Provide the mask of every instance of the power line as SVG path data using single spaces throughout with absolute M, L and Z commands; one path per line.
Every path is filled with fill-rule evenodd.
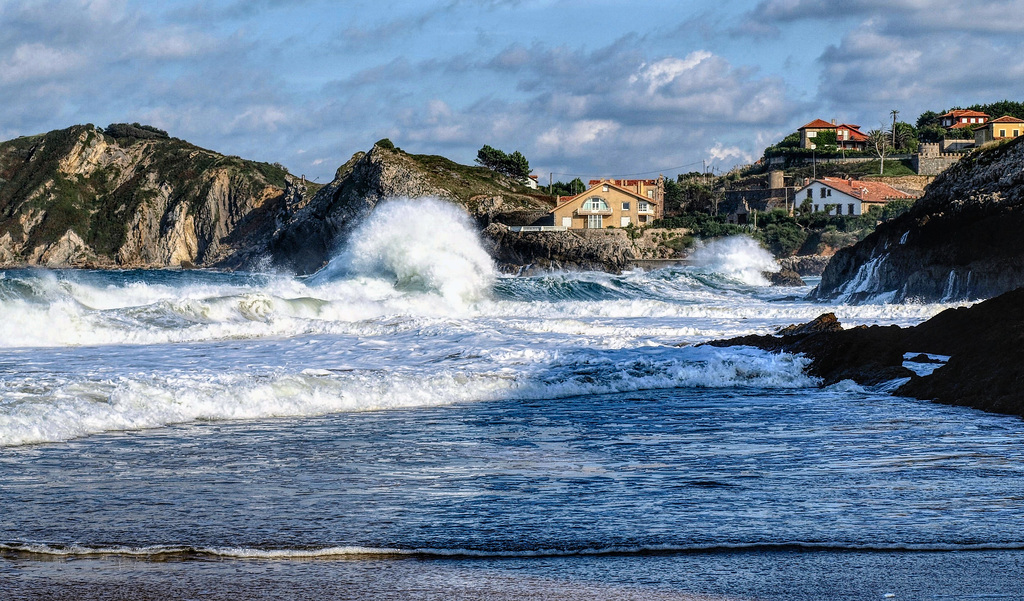
M 691 163 L 679 166 L 659 169 L 650 171 L 616 175 L 614 176 L 603 176 L 611 179 L 622 179 L 634 176 L 653 174 L 682 169 L 700 164 L 704 161 L 697 161 Z M 550 172 L 554 175 L 577 177 L 589 177 L 592 175 L 590 174 L 566 173 Z

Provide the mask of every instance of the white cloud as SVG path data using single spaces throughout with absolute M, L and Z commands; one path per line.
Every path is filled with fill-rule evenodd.
M 9 84 L 33 80 L 43 80 L 65 74 L 74 69 L 78 68 L 84 64 L 84 57 L 72 51 L 48 46 L 41 43 L 28 43 L 18 45 L 11 54 L 0 63 L 0 81 Z
M 647 93 L 653 95 L 656 90 L 674 81 L 679 77 L 691 71 L 703 61 L 714 56 L 711 52 L 700 50 L 691 53 L 682 59 L 672 57 L 663 59 L 649 65 L 643 65 L 638 73 L 629 78 L 630 83 L 644 82 L 648 84 Z
M 557 125 L 540 134 L 537 139 L 537 145 L 544 152 L 569 156 L 583 156 L 593 151 L 593 146 L 596 141 L 615 135 L 620 131 L 622 125 L 610 120 L 600 120 L 596 119 L 577 121 L 567 126 Z

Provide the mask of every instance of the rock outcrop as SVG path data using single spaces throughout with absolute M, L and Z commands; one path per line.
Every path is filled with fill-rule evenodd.
M 167 267 L 188 264 L 203 266 L 221 265 L 240 252 L 254 252 L 264 241 L 257 236 L 230 238 L 241 228 L 257 231 L 256 223 L 278 213 L 286 197 L 302 186 L 281 167 L 222 155 L 167 136 L 155 128 L 109 127 L 115 136 L 89 124 L 18 139 L 0 144 L 0 262 L 4 265 L 90 266 L 109 267 Z
M 367 153 L 358 153 L 337 171 L 334 181 L 321 187 L 290 176 L 282 167 L 222 155 L 167 136 L 165 132 L 146 126 L 118 124 L 103 130 L 88 124 L 0 143 L 0 266 L 35 265 L 109 267 L 161 267 L 188 266 L 234 268 L 277 267 L 301 273 L 313 272 L 329 259 L 349 230 L 384 198 L 434 196 L 460 205 L 483 226 L 496 220 L 530 223 L 552 207 L 543 196 L 532 196 L 526 186 L 485 168 L 459 165 L 442 157 L 407 154 L 382 141 Z
M 947 404 L 968 406 L 983 410 L 1024 416 L 1024 316 L 1019 312 L 1024 303 L 1024 287 L 972 306 L 946 310 L 920 325 L 908 328 L 875 326 L 841 329 L 834 315 L 827 314 L 810 323 L 781 330 L 777 336 L 749 336 L 709 343 L 714 346 L 747 345 L 769 350 L 804 354 L 812 360 L 807 371 L 828 385 L 847 379 L 869 385 L 900 378 L 909 378 L 894 393 Z M 904 365 L 909 361 L 922 362 L 921 353 L 950 358 L 929 374 L 919 375 Z
M 989 298 L 1024 285 L 1024 199 L 1024 139 L 1018 139 L 976 151 L 939 176 L 908 213 L 878 226 L 875 232 L 854 246 L 837 252 L 825 270 L 815 296 L 820 299 L 842 298 L 854 302 L 868 298 L 882 297 L 898 302 L 915 299 L 927 301 Z

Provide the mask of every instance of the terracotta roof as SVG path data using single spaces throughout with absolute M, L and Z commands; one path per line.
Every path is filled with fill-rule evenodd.
M 815 119 L 815 120 L 797 129 L 799 130 L 810 129 L 835 129 L 836 125 L 832 123 L 825 121 L 821 119 Z
M 989 117 L 989 115 L 985 113 L 977 111 L 971 110 L 966 110 L 956 109 L 939 116 L 939 118 L 946 117 Z
M 860 180 L 849 180 L 841 178 L 826 177 L 811 181 L 816 181 L 845 194 L 859 199 L 863 202 L 883 202 L 896 199 L 914 199 L 913 195 L 902 192 L 886 184 L 879 182 Z
M 592 187 L 599 184 L 606 183 L 614 184 L 618 186 L 628 186 L 640 184 L 651 186 L 657 186 L 658 180 L 656 179 L 593 179 L 588 181 L 588 185 Z
M 987 123 L 1024 123 L 1024 120 L 1014 117 L 1005 115 L 1003 116 L 992 120 Z
M 851 137 L 849 141 L 868 141 L 868 136 L 859 130 L 859 126 L 850 124 L 841 124 L 836 128 L 844 128 L 850 130 Z

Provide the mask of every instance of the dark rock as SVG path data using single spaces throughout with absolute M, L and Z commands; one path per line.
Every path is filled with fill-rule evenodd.
M 822 281 L 813 296 L 820 299 L 845 298 L 854 302 L 861 298 L 890 293 L 897 302 L 914 299 L 927 301 L 989 298 L 1024 285 L 1024 209 L 1024 139 L 1019 138 L 993 148 L 976 151 L 939 176 L 908 213 L 878 226 L 875 232 L 854 246 L 838 251 L 822 274 Z
M 781 266 L 785 269 L 790 269 L 796 272 L 803 277 L 809 276 L 814 277 L 821 276 L 827 265 L 831 257 L 824 255 L 804 255 L 784 258 L 778 261 Z
M 806 284 L 799 274 L 791 269 L 784 268 L 777 272 L 764 272 L 763 274 L 773 286 L 781 286 L 794 287 L 805 286 Z
M 777 334 L 783 336 L 800 336 L 820 332 L 829 332 L 842 331 L 842 326 L 834 313 L 826 313 L 805 324 L 796 324 L 785 327 L 778 330 Z
M 508 272 L 525 274 L 534 273 L 540 270 L 603 270 L 620 271 L 628 266 L 636 257 L 626 231 L 621 229 L 591 230 L 572 230 L 557 232 L 512 232 L 503 224 L 493 223 L 483 230 L 484 243 L 501 268 Z
M 1024 287 L 970 307 L 950 309 L 915 327 L 882 326 L 860 327 L 842 330 L 833 314 L 826 314 L 807 324 L 785 328 L 776 336 L 748 336 L 709 343 L 714 346 L 747 345 L 769 350 L 803 354 L 812 360 L 807 373 L 822 379 L 822 385 L 829 385 L 847 378 L 869 386 L 897 378 L 910 378 L 895 393 L 947 404 L 968 406 L 983 410 L 1024 416 L 1024 312 Z M 951 356 L 949 361 L 928 375 L 920 376 L 903 367 L 904 355 L 910 352 Z

